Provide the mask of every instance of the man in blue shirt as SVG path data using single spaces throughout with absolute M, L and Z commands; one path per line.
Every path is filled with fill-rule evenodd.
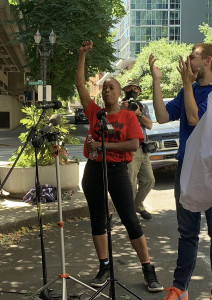
M 201 212 L 195 213 L 185 209 L 179 202 L 180 194 L 180 177 L 181 169 L 184 157 L 186 142 L 195 127 L 207 109 L 207 103 L 208 95 L 212 90 L 212 44 L 201 43 L 194 46 L 191 53 L 185 62 L 180 56 L 178 70 L 182 79 L 183 87 L 178 94 L 176 98 L 171 101 L 165 106 L 162 97 L 160 82 L 162 74 L 159 68 L 155 66 L 155 57 L 151 54 L 149 58 L 150 69 L 153 80 L 153 103 L 157 120 L 160 124 L 180 119 L 180 143 L 179 150 L 177 155 L 178 163 L 175 180 L 175 195 L 177 212 L 178 228 L 180 235 L 178 247 L 178 253 L 177 266 L 174 273 L 173 287 L 166 289 L 168 295 L 162 300 L 188 300 L 188 285 L 192 275 L 195 266 L 197 254 L 200 228 Z M 208 228 L 208 233 L 212 241 L 212 207 L 205 212 Z M 210 250 L 211 270 L 212 268 L 212 245 Z

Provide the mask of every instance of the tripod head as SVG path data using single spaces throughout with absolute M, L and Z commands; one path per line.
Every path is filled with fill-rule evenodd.
M 57 126 L 60 122 L 61 118 L 59 114 L 55 114 L 51 116 L 49 120 L 49 125 L 48 125 L 39 131 L 39 133 L 42 135 L 36 135 L 32 140 L 32 145 L 36 148 L 40 148 L 46 139 L 47 139 L 48 142 L 55 141 L 57 137 L 59 134 L 59 132 L 50 132 L 50 130 L 53 126 Z

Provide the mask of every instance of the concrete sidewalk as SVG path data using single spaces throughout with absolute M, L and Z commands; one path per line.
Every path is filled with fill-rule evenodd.
M 23 199 L 17 198 L 12 198 L 5 193 L 0 195 L 0 233 L 7 233 L 12 231 L 17 230 L 24 226 L 30 226 L 38 224 L 38 218 L 37 205 L 34 205 L 24 202 Z M 67 218 L 82 217 L 89 216 L 89 213 L 86 200 L 80 184 L 84 169 L 85 162 L 81 162 L 79 168 L 79 188 L 69 192 L 62 193 L 62 207 L 64 221 Z M 58 202 L 49 202 L 41 205 L 42 209 L 42 219 L 44 224 L 57 220 L 58 214 Z M 5 164 L 5 162 L 0 162 L 0 163 Z
M 33 226 L 38 224 L 38 216 L 37 205 L 34 205 L 26 203 L 21 199 L 12 199 L 8 197 L 1 195 L 0 200 L 0 216 L 1 214 L 0 222 L 0 233 L 8 233 L 19 229 L 24 226 L 29 227 Z M 85 201 L 84 193 L 79 189 L 75 191 L 74 190 L 71 196 L 67 193 L 67 200 L 62 200 L 63 219 L 66 220 L 66 218 L 83 217 L 88 216 L 89 214 L 86 199 Z M 58 202 L 50 202 L 41 205 L 42 209 L 42 219 L 44 225 L 50 222 L 57 221 L 58 217 Z
M 38 218 L 37 205 L 27 204 L 29 203 L 24 203 L 23 199 L 19 198 L 12 198 L 6 193 L 0 194 L 0 233 L 8 233 L 12 231 L 17 230 L 24 226 L 30 226 L 38 224 Z M 89 215 L 87 204 L 83 193 L 80 186 L 82 175 L 84 170 L 85 162 L 80 162 L 79 171 L 79 187 L 69 193 L 62 193 L 62 208 L 64 221 L 67 218 L 80 217 L 84 217 Z M 0 131 L 0 165 L 4 165 L 8 163 L 8 161 L 3 161 L 2 158 L 7 157 L 4 153 L 16 150 L 20 145 L 20 141 L 18 137 L 25 129 L 25 127 L 21 125 L 16 128 L 12 130 Z M 42 209 L 42 220 L 44 224 L 54 221 L 58 220 L 58 202 L 50 202 L 41 205 Z
M 173 273 L 177 256 L 177 248 L 178 238 L 174 194 L 174 172 L 165 173 L 161 172 L 156 174 L 156 184 L 149 194 L 145 202 L 147 210 L 151 212 L 153 216 L 151 221 L 140 220 L 145 233 L 151 258 L 156 267 L 159 278 L 164 287 L 168 287 L 172 285 Z M 90 235 L 90 223 L 88 219 L 72 223 L 67 221 L 76 217 L 87 217 L 89 213 L 86 201 L 80 185 L 82 175 L 84 170 L 85 162 L 80 162 L 80 171 L 79 188 L 73 191 L 72 195 L 63 194 L 62 204 L 63 218 L 65 222 L 65 245 L 67 264 L 67 269 L 71 270 L 73 276 L 88 284 L 90 280 L 96 273 L 97 260 Z M 23 295 L 8 294 L 15 291 L 20 292 L 33 291 L 42 286 L 40 256 L 40 240 L 30 233 L 19 243 L 11 245 L 8 249 L 1 249 L 1 257 L 0 298 L 4 300 L 25 299 Z M 146 300 L 163 300 L 164 292 L 156 294 L 148 293 L 145 287 L 141 285 L 142 275 L 140 268 L 130 244 L 126 243 L 127 239 L 126 231 L 116 214 L 113 220 L 115 224 L 113 231 L 113 242 L 115 269 L 118 278 Z M 38 225 L 38 217 L 37 206 L 24 203 L 22 199 L 12 198 L 8 195 L 0 195 L 0 233 L 8 233 L 26 226 Z M 203 216 L 197 264 L 191 282 L 189 292 L 189 299 L 196 300 L 208 300 L 211 287 L 211 277 L 209 255 L 210 240 L 208 236 L 205 218 Z M 59 260 L 58 227 L 45 232 L 45 242 L 47 253 L 47 262 L 49 274 L 49 278 L 53 278 L 60 268 Z M 42 221 L 44 225 L 50 222 L 56 223 L 58 219 L 58 202 L 42 204 Z M 0 134 L 0 144 L 6 144 L 15 139 L 18 132 L 8 134 L 4 133 L 4 137 Z M 119 299 L 128 299 L 129 295 L 121 291 L 117 293 Z M 82 286 L 77 291 L 74 286 L 74 293 L 82 293 Z M 2 289 L 10 293 L 1 293 Z M 53 288 L 58 291 L 58 286 Z M 68 287 L 71 292 L 70 286 L 68 282 Z
M 174 173 L 161 174 L 156 179 L 156 186 L 150 193 L 146 202 L 147 209 L 152 213 L 153 217 L 150 221 L 140 219 L 146 237 L 151 259 L 157 270 L 158 277 L 164 287 L 172 286 L 173 273 L 177 255 L 177 242 L 178 238 L 173 185 Z M 42 276 L 39 231 L 32 232 L 22 237 L 20 242 L 15 241 L 7 248 L 2 247 L 0 262 L 1 267 L 0 282 L 0 296 L 3 300 L 26 299 L 23 294 L 18 295 L 13 293 L 24 293 L 36 290 L 42 286 Z M 67 217 L 64 228 L 66 261 L 67 270 L 72 276 L 89 285 L 91 279 L 96 275 L 98 263 L 90 232 L 90 220 L 86 218 L 74 221 L 69 219 L 79 216 L 88 216 L 88 211 L 83 192 L 79 189 L 75 191 L 69 200 L 64 199 L 62 204 L 64 221 Z M 144 300 L 162 300 L 166 292 L 156 293 L 149 293 L 143 283 L 143 278 L 141 268 L 128 240 L 127 234 L 116 213 L 113 213 L 112 226 L 112 234 L 115 276 Z M 209 255 L 210 240 L 207 234 L 207 226 L 204 218 L 202 223 L 197 264 L 191 280 L 189 291 L 189 299 L 196 300 L 209 300 L 209 293 L 211 289 L 211 277 Z M 21 200 L 9 199 L 1 199 L 7 206 L 1 206 L 1 221 L 1 232 L 20 227 L 38 224 L 36 207 L 29 205 L 25 206 Z M 48 273 L 48 278 L 53 279 L 61 270 L 60 263 L 59 230 L 55 225 L 53 229 L 44 230 L 45 244 Z M 51 221 L 56 223 L 58 219 L 57 203 L 42 204 L 43 223 Z M 84 300 L 89 299 L 92 293 L 78 284 L 69 280 L 67 284 L 69 293 L 76 295 L 84 295 L 80 299 Z M 117 299 L 135 299 L 135 297 L 129 298 L 129 293 L 117 287 Z M 61 290 L 61 281 L 51 287 L 58 294 Z M 9 207 L 14 202 L 19 203 L 19 207 Z M 108 289 L 104 292 L 108 295 Z

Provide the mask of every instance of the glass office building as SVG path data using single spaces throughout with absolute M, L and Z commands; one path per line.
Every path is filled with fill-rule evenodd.
M 117 27 L 117 42 L 116 47 L 118 51 L 117 56 L 121 59 L 125 59 L 134 58 L 140 51 L 142 47 L 150 41 L 157 40 L 164 38 L 168 38 L 169 41 L 173 41 L 191 43 L 203 42 L 203 35 L 198 31 L 198 26 L 205 22 L 212 26 L 212 0 L 123 0 L 126 10 L 126 14 Z

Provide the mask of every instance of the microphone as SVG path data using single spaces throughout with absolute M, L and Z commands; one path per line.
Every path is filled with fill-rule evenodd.
M 99 110 L 101 111 L 98 111 L 96 115 L 99 120 L 103 122 L 103 123 L 106 127 L 109 134 L 113 134 L 114 133 L 114 129 L 112 125 L 107 122 L 106 117 L 106 112 L 103 110 Z
M 47 126 L 40 130 L 40 133 L 43 134 L 48 132 L 53 126 L 57 126 L 59 123 L 60 125 L 61 117 L 59 114 L 55 114 L 51 116 L 49 120 L 49 124 Z
M 46 109 L 53 108 L 54 109 L 58 109 L 62 107 L 62 103 L 58 100 L 56 100 L 50 103 L 39 106 L 39 108 Z

